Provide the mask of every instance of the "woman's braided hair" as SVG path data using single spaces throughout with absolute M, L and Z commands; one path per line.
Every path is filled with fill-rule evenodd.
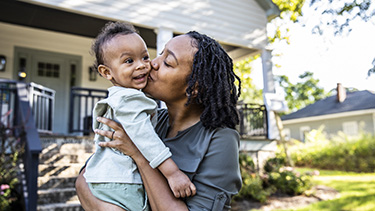
M 239 122 L 239 118 L 236 106 L 238 98 L 240 95 L 241 82 L 239 77 L 234 73 L 232 60 L 219 43 L 213 39 L 203 34 L 193 31 L 191 31 L 186 34 L 193 39 L 192 45 L 198 49 L 194 56 L 191 76 L 188 77 L 188 87 L 186 91 L 188 96 L 187 104 L 193 103 L 202 105 L 204 109 L 201 117 L 201 121 L 206 128 L 211 129 L 222 127 L 234 128 Z M 237 89 L 234 83 L 237 78 L 239 84 Z M 194 90 L 198 90 L 197 94 L 193 94 Z
M 99 65 L 104 64 L 105 60 L 104 56 L 103 47 L 107 42 L 116 36 L 121 34 L 122 35 L 132 34 L 137 32 L 133 25 L 123 22 L 119 21 L 117 22 L 110 22 L 106 23 L 104 27 L 102 28 L 100 33 L 98 34 L 91 47 L 92 53 L 95 57 L 94 67 L 97 69 Z

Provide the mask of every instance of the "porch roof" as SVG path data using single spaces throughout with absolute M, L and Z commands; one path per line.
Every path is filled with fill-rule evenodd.
M 53 3 L 49 5 L 40 1 L 25 1 L 2 0 L 0 3 L 0 21 L 19 25 L 65 33 L 94 38 L 105 23 L 111 20 L 116 20 L 116 16 L 110 15 L 102 16 L 92 13 L 87 13 L 78 7 L 74 8 L 71 6 L 61 6 L 65 1 L 48 1 Z M 259 53 L 266 39 L 265 28 L 267 17 L 261 18 L 257 17 L 255 21 L 262 21 L 257 24 L 263 27 L 263 29 L 255 27 L 250 38 L 243 38 L 223 35 L 220 39 L 215 37 L 221 44 L 231 57 L 235 60 L 243 58 L 253 54 Z M 157 40 L 155 30 L 159 26 L 149 27 L 153 24 L 147 26 L 133 21 L 130 21 L 138 30 L 149 48 L 156 49 L 156 44 Z M 255 11 L 260 7 L 266 17 L 266 13 L 270 17 L 278 14 L 278 10 L 271 4 L 263 4 L 259 5 L 259 0 L 254 3 L 258 8 L 254 8 Z M 237 42 L 247 42 L 252 41 L 247 45 L 230 42 L 237 39 L 242 41 Z M 87 10 L 94 9 L 97 5 L 93 4 L 88 6 Z M 213 27 L 228 27 L 220 24 Z M 175 30 L 175 35 L 179 34 L 179 30 Z M 201 32 L 206 33 L 203 27 Z M 262 20 L 265 21 L 263 25 Z M 128 22 L 129 20 L 123 19 Z

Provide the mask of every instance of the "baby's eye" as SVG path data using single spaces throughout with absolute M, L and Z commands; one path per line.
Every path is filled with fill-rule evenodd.
M 129 58 L 125 60 L 124 63 L 130 63 L 128 64 L 133 63 L 133 59 Z
M 144 55 L 143 60 L 147 61 L 150 60 L 149 56 L 147 56 L 149 55 L 145 56 Z

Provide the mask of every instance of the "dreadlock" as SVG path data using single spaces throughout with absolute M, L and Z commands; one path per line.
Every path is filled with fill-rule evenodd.
M 103 47 L 107 42 L 113 38 L 118 35 L 125 35 L 134 33 L 138 33 L 137 32 L 133 25 L 123 22 L 118 21 L 120 22 L 109 22 L 105 24 L 105 25 L 101 30 L 101 31 L 96 38 L 92 46 L 91 50 L 95 57 L 95 59 L 94 66 L 97 71 L 98 66 L 105 63 L 104 62 L 105 58 L 104 57 Z
M 192 72 L 188 79 L 188 87 L 186 91 L 188 96 L 187 104 L 194 103 L 202 105 L 204 109 L 201 117 L 201 121 L 206 128 L 213 129 L 220 127 L 225 127 L 234 128 L 239 122 L 239 118 L 236 106 L 238 98 L 240 95 L 241 80 L 233 71 L 233 64 L 232 60 L 219 43 L 213 39 L 203 34 L 193 31 L 191 31 L 186 34 L 193 39 L 192 45 L 198 49 L 194 56 Z M 234 83 L 237 78 L 239 85 L 238 90 Z M 198 90 L 197 95 L 192 94 L 194 90 Z

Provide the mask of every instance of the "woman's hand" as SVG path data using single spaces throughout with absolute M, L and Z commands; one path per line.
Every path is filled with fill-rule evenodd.
M 139 150 L 138 149 L 134 144 L 120 124 L 110 119 L 102 117 L 97 117 L 97 121 L 102 123 L 108 126 L 114 130 L 115 131 L 108 131 L 97 129 L 94 131 L 95 133 L 109 138 L 113 140 L 109 142 L 101 142 L 100 141 L 99 146 L 104 147 L 108 147 L 115 148 L 134 159 L 135 156 L 140 154 Z

